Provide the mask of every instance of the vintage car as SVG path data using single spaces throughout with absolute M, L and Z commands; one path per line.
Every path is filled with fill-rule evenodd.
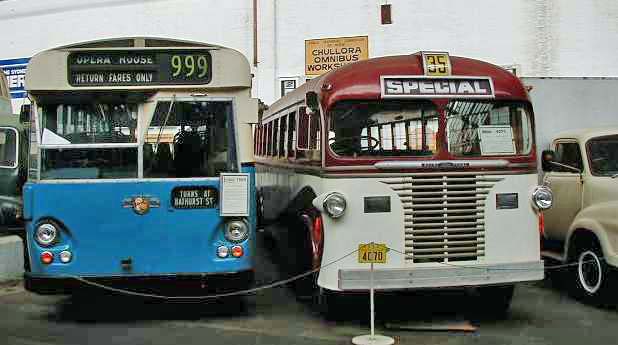
M 554 206 L 545 212 L 544 227 L 543 255 L 547 258 L 553 258 L 565 263 L 572 263 L 570 283 L 573 295 L 593 304 L 605 304 L 612 301 L 614 285 L 613 281 L 617 279 L 618 255 L 618 128 L 582 129 L 561 133 L 552 140 L 552 150 L 542 151 L 543 181 L 550 186 L 554 195 Z

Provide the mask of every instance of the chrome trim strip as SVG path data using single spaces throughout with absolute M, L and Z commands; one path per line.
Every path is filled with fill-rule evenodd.
M 41 180 L 36 183 L 42 184 L 65 184 L 94 183 L 119 183 L 152 182 L 183 182 L 187 181 L 190 182 L 215 181 L 219 181 L 219 177 L 206 177 L 202 178 L 147 178 L 141 179 L 137 178 L 117 179 L 65 179 L 45 180 Z
M 376 168 L 382 170 L 409 169 L 442 169 L 465 168 L 502 168 L 510 166 L 508 160 L 431 160 L 429 161 L 390 161 L 378 162 L 373 165 Z
M 429 288 L 478 286 L 540 280 L 544 278 L 544 261 L 532 261 L 534 262 L 513 263 L 489 265 L 481 265 L 449 264 L 448 266 L 436 263 L 436 267 L 428 268 L 374 269 L 374 287 L 379 290 Z M 340 269 L 338 273 L 338 286 L 340 290 L 368 290 L 370 283 L 370 269 Z
M 42 149 L 87 149 L 108 148 L 137 148 L 139 145 L 139 143 L 102 143 L 96 144 L 63 144 L 57 145 L 43 144 L 39 147 Z

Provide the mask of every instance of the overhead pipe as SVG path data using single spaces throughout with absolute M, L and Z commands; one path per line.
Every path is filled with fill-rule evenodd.
M 256 67 L 258 66 L 258 26 L 257 22 L 258 18 L 257 7 L 258 3 L 257 0 L 253 0 L 253 66 Z

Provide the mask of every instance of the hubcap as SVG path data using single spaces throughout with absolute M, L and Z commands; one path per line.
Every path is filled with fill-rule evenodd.
M 578 260 L 578 276 L 582 286 L 589 294 L 593 294 L 597 292 L 601 285 L 603 277 L 602 276 L 602 270 L 600 261 L 596 253 L 590 251 L 586 251 L 581 253 Z

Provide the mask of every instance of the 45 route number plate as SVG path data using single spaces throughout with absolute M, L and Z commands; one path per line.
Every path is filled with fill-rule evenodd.
M 369 243 L 365 244 L 359 244 L 358 255 L 358 263 L 386 263 L 387 257 L 388 248 L 385 244 L 373 243 Z

